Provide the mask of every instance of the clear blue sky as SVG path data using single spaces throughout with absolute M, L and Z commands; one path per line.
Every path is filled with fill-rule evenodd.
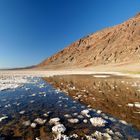
M 0 0 L 0 68 L 15 67 L 19 67 L 32 65 L 37 64 L 46 58 L 57 52 L 73 42 L 88 34 L 92 33 L 98 30 L 118 24 L 124 21 L 133 16 L 140 11 L 140 0 Z

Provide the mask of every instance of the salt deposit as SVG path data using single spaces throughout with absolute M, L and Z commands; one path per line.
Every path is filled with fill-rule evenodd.
M 106 78 L 111 76 L 109 75 L 95 75 L 92 77 L 99 78 Z
M 100 117 L 92 117 L 94 118 L 90 118 L 90 123 L 91 121 L 92 125 L 96 127 L 96 126 L 101 127 L 106 125 L 104 124 L 108 123 L 103 119 Z
M 31 124 L 30 120 L 26 121 L 25 120 L 22 124 L 25 126 L 30 126 Z
M 14 76 L 10 75 L 8 75 L 2 76 L 1 74 L 0 79 L 0 91 L 6 90 L 9 89 L 15 89 L 24 85 L 24 84 L 29 82 L 28 78 L 23 76 L 16 76 L 12 75 Z
M 58 124 L 53 127 L 52 128 L 53 133 L 63 133 L 67 130 L 66 129 L 63 124 Z
M 112 140 L 111 136 L 107 133 L 102 133 L 98 131 L 96 131 L 91 135 L 95 138 L 100 139 Z
M 52 118 L 52 120 L 51 118 L 49 122 L 52 126 L 54 124 L 55 125 L 59 124 L 60 119 L 58 118 Z
M 24 109 L 23 111 L 20 111 L 19 114 L 24 114 L 25 113 Z
M 65 135 L 63 134 L 66 130 L 65 126 L 62 124 L 58 124 L 52 127 L 52 133 L 56 134 L 54 135 L 55 139 L 53 140 L 62 140 L 60 139 L 65 140 L 69 140 L 69 138 Z
M 135 102 L 135 107 L 140 108 L 140 103 L 139 102 Z
M 88 122 L 87 119 L 84 119 L 83 122 L 86 123 Z
M 43 125 L 43 124 L 47 121 L 40 118 L 38 118 L 34 120 L 37 124 Z
M 35 139 L 36 140 L 40 140 L 37 136 Z
M 83 116 L 90 117 L 89 113 L 88 115 L 89 111 L 90 110 L 84 110 L 82 111 L 81 112 L 81 113 Z
M 72 116 L 69 114 L 65 114 L 64 117 L 69 118 Z
M 78 138 L 78 135 L 77 134 L 74 134 L 70 135 L 70 138 L 76 138 L 74 139 Z
M 127 106 L 132 107 L 135 105 L 131 103 L 128 103 Z
M 74 124 L 79 122 L 79 120 L 75 118 L 71 119 L 68 119 L 69 122 Z
M 0 118 L 0 122 L 1 122 L 6 119 L 8 118 L 8 116 L 4 116 Z
M 36 128 L 37 124 L 35 123 L 31 123 L 31 126 L 32 128 Z

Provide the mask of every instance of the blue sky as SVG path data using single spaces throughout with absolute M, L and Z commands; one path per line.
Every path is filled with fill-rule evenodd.
M 120 23 L 135 15 L 136 13 L 140 12 L 140 0 L 0 0 L 0 68 L 22 67 L 37 64 L 46 58 L 59 51 L 73 42 L 81 38 L 82 37 L 101 29 L 115 25 Z

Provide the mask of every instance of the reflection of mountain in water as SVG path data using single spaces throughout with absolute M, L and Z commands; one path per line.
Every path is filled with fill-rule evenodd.
M 139 106 L 135 106 L 135 104 L 139 104 L 140 102 L 140 81 L 137 79 L 128 78 L 124 77 L 118 77 L 112 76 L 107 78 L 95 77 L 94 76 L 96 75 L 90 76 L 76 76 L 72 75 L 74 76 L 57 76 L 46 78 L 46 80 L 54 86 L 64 91 L 74 98 L 75 99 L 87 105 L 89 105 L 96 109 L 102 110 L 104 112 L 112 115 L 120 119 L 132 124 L 138 129 L 140 130 L 140 110 Z

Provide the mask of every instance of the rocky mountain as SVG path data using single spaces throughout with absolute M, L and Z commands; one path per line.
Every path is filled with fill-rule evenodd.
M 87 36 L 73 43 L 69 46 L 45 60 L 38 65 L 36 66 L 39 68 L 57 69 L 62 68 L 82 68 L 93 67 L 101 65 L 127 65 L 131 64 L 138 63 L 140 64 L 140 13 L 135 16 L 124 22 L 123 23 L 113 27 L 107 28 Z

